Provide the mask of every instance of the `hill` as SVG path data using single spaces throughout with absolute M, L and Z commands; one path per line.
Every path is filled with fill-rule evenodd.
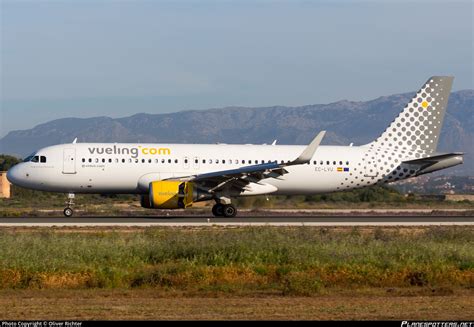
M 371 101 L 357 102 L 345 100 L 329 104 L 320 104 L 295 107 L 278 106 L 253 108 L 239 107 L 232 107 L 195 111 L 187 111 L 165 114 L 149 114 L 141 113 L 129 117 L 114 119 L 107 117 L 57 119 L 34 127 L 28 130 L 12 131 L 0 140 L 0 153 L 24 156 L 39 148 L 49 145 L 70 142 L 77 137 L 79 142 L 149 142 L 172 143 L 270 143 L 276 138 L 279 144 L 307 144 L 317 132 L 324 129 L 328 131 L 322 144 L 344 145 L 352 142 L 357 145 L 366 143 L 379 136 L 415 93 L 407 93 L 380 97 Z M 466 151 L 465 164 L 454 168 L 446 172 L 461 175 L 474 175 L 474 154 L 472 148 L 474 137 L 474 90 L 464 90 L 451 93 L 438 151 Z

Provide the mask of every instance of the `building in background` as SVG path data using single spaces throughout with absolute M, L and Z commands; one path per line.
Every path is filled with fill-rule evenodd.
M 0 198 L 10 198 L 11 194 L 10 188 L 10 184 L 6 176 L 7 176 L 7 172 L 5 171 L 0 171 Z

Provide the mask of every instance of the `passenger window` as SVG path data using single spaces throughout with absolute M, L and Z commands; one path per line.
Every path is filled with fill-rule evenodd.
M 330 161 L 326 161 L 326 164 L 329 165 L 330 165 Z
M 341 161 L 339 161 L 339 165 L 342 165 L 344 163 Z
M 161 162 L 164 163 L 165 163 L 165 159 L 162 159 Z
M 346 161 L 346 165 L 349 165 L 349 161 Z
M 92 161 L 91 157 L 90 159 L 89 157 L 88 162 L 91 163 Z
M 145 163 L 146 160 L 144 159 L 142 159 L 142 163 Z
M 195 164 L 198 164 L 198 159 L 195 159 L 194 163 L 195 161 Z
M 84 163 L 85 162 L 85 158 L 82 158 L 82 162 Z
M 95 158 L 95 162 L 98 163 L 99 161 L 99 159 L 97 158 Z
M 110 157 L 108 161 L 110 163 L 112 163 L 112 159 Z
M 102 160 L 102 161 L 104 164 L 106 160 L 105 159 L 104 157 Z
M 336 165 L 336 161 L 333 161 L 333 165 Z
M 187 164 L 188 163 L 188 159 L 185 159 L 184 162 L 185 163 Z
M 206 162 L 206 160 L 204 159 L 202 159 L 202 163 L 205 164 Z
M 217 165 L 219 163 L 219 159 L 216 159 L 215 162 Z
M 225 159 L 224 160 L 223 158 L 222 163 L 225 164 Z
M 212 159 L 209 159 L 209 164 L 212 164 L 213 160 L 212 162 Z
M 245 160 L 242 160 L 242 164 L 245 164 Z
M 45 156 L 41 156 L 40 158 L 40 162 L 42 163 L 46 163 L 46 157 Z
M 316 165 L 317 163 L 317 161 L 315 159 L 313 162 L 313 165 Z
M 150 159 L 149 158 L 148 163 L 152 163 L 152 159 Z
M 125 163 L 125 159 L 122 159 L 122 163 Z
M 325 164 L 324 163 L 321 159 L 320 164 L 321 165 Z
M 178 159 L 175 159 L 175 163 L 178 163 Z
M 171 159 L 168 159 L 168 163 L 171 163 L 172 162 Z

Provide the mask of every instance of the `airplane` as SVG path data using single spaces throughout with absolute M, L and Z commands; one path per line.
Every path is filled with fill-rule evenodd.
M 276 145 L 276 141 L 269 145 L 188 144 L 85 143 L 78 143 L 76 138 L 72 143 L 45 147 L 32 154 L 8 171 L 7 178 L 13 184 L 23 187 L 43 191 L 67 193 L 68 199 L 64 214 L 67 218 L 73 216 L 74 195 L 80 193 L 115 194 L 139 194 L 142 207 L 153 209 L 173 209 L 188 208 L 195 202 L 213 200 L 212 214 L 217 217 L 235 217 L 237 210 L 230 200 L 235 197 L 261 195 L 306 195 L 342 191 L 393 182 L 455 166 L 463 163 L 463 153 L 437 153 L 439 137 L 454 76 L 432 76 L 421 88 L 382 134 L 372 142 L 359 146 L 326 146 L 320 145 L 326 131 L 321 131 L 308 146 L 290 145 Z

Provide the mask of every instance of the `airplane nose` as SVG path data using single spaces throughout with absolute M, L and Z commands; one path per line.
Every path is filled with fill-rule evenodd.
M 7 176 L 6 176 L 8 180 L 11 184 L 15 184 L 18 185 L 20 178 L 20 173 L 19 164 L 17 164 L 9 169 L 7 172 Z

